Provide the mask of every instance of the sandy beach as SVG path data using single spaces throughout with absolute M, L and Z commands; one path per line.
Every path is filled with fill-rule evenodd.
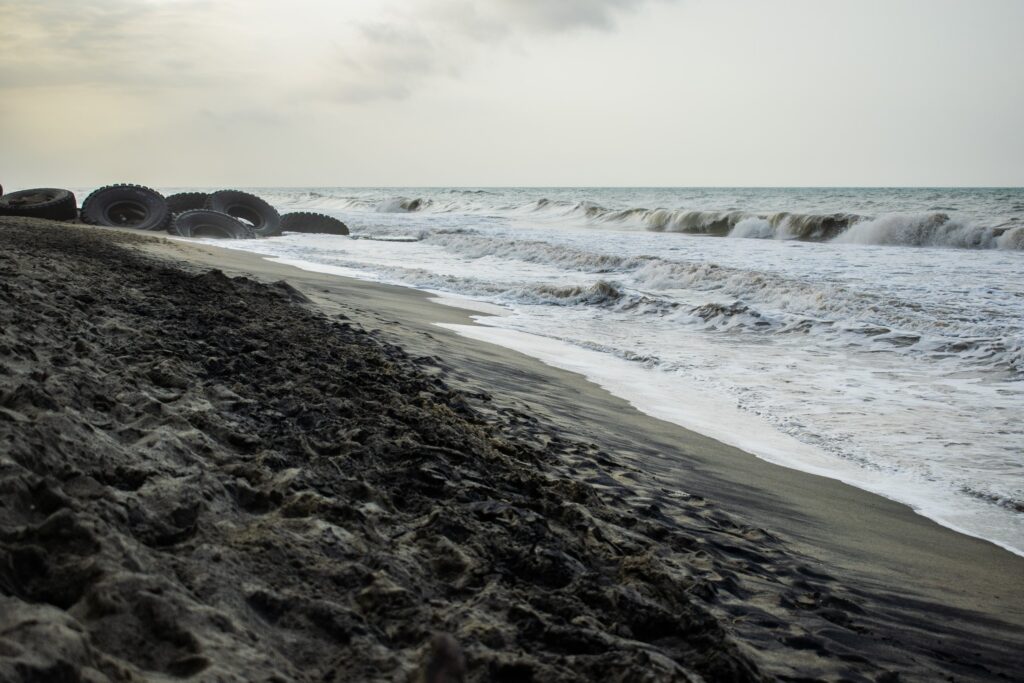
M 466 681 L 809 680 L 862 681 L 1015 680 L 1024 668 L 1024 559 L 994 545 L 944 528 L 899 504 L 832 480 L 769 464 L 735 448 L 645 415 L 583 378 L 506 349 L 463 337 L 437 324 L 472 324 L 471 311 L 437 305 L 423 292 L 296 269 L 244 252 L 123 231 L 0 217 L 0 680 L 415 680 L 439 661 L 459 681 L 460 657 L 435 634 L 449 634 L 464 657 Z

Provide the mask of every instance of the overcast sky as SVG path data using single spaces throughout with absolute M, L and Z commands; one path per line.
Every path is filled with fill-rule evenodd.
M 1023 185 L 1024 175 L 1024 0 L 99 0 L 0 0 L 0 181 L 5 187 L 84 186 L 127 180 L 157 186 L 412 185 Z

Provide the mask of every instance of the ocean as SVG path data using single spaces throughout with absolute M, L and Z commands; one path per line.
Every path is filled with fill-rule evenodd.
M 254 190 L 282 211 L 319 211 L 346 221 L 351 237 L 292 234 L 270 239 L 217 244 L 267 255 L 304 268 L 414 287 L 475 310 L 481 327 L 456 326 L 458 332 L 514 348 L 589 377 L 652 415 L 681 424 L 785 466 L 829 476 L 907 504 L 939 523 L 1024 553 L 1024 189 L 478 188 L 296 188 Z

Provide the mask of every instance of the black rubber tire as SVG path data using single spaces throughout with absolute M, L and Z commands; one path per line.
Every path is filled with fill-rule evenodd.
M 256 235 L 262 237 L 267 237 L 279 235 L 281 231 L 281 216 L 275 208 L 261 198 L 252 194 L 235 190 L 222 190 L 209 195 L 205 208 L 227 214 L 251 226 Z
M 168 232 L 177 236 L 188 237 L 238 239 L 249 239 L 254 238 L 255 234 L 250 227 L 228 214 L 207 209 L 197 209 L 184 212 L 175 216 Z
M 349 235 L 349 229 L 343 222 L 337 219 L 323 214 L 308 212 L 295 212 L 283 215 L 281 222 L 281 227 L 283 231 L 340 235 Z
M 94 225 L 131 228 L 141 230 L 157 231 L 166 229 L 171 219 L 171 212 L 163 195 L 147 187 L 128 184 L 118 184 L 97 189 L 86 198 L 81 207 L 81 218 L 83 222 Z
M 17 191 L 0 196 L 0 215 L 42 218 L 57 221 L 66 221 L 75 219 L 77 215 L 77 207 L 75 195 L 68 190 L 53 188 L 40 188 Z
M 166 197 L 167 203 L 172 214 L 176 215 L 186 211 L 206 208 L 206 203 L 209 197 L 209 193 L 199 192 L 186 192 L 173 194 Z

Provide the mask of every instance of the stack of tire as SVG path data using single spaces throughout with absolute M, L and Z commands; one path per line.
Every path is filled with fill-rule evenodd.
M 83 223 L 101 226 L 121 227 L 152 231 L 165 231 L 176 236 L 193 237 L 247 239 L 281 235 L 283 231 L 346 235 L 350 233 L 343 222 L 327 215 L 305 212 L 290 213 L 281 216 L 274 207 L 256 195 L 236 190 L 223 190 L 211 193 L 193 192 L 173 194 L 167 197 L 150 188 L 129 184 L 119 184 L 99 188 L 86 198 L 78 213 L 74 194 L 67 190 L 49 188 L 18 191 L 3 196 L 0 188 L 0 214 L 65 221 L 80 217 Z
M 281 219 L 274 209 L 257 198 L 251 198 L 261 204 L 258 215 L 253 214 L 260 222 L 256 225 L 245 222 L 241 216 L 232 215 L 228 211 L 206 208 L 207 195 L 203 195 L 204 203 L 196 207 L 188 201 L 192 194 L 164 196 L 155 190 L 138 185 L 120 184 L 100 188 L 89 195 L 81 205 L 81 218 L 83 222 L 94 225 L 122 227 L 153 231 L 165 231 L 176 236 L 239 239 L 250 239 L 257 236 L 257 228 L 272 226 Z
M 168 196 L 167 201 L 175 217 L 175 226 L 181 221 L 185 230 L 198 221 L 202 222 L 216 220 L 212 215 L 218 213 L 227 215 L 241 222 L 251 229 L 255 237 L 267 237 L 278 236 L 285 232 L 297 232 L 348 235 L 349 231 L 346 225 L 338 219 L 322 214 L 306 212 L 298 212 L 281 215 L 268 203 L 256 195 L 236 190 L 222 190 L 210 194 L 199 192 L 180 193 Z
M 225 190 L 210 194 L 198 192 L 179 193 L 167 196 L 167 203 L 172 216 L 171 233 L 185 237 L 213 237 L 221 235 L 245 239 L 274 236 L 280 234 L 280 215 L 273 207 L 257 196 L 235 190 Z

